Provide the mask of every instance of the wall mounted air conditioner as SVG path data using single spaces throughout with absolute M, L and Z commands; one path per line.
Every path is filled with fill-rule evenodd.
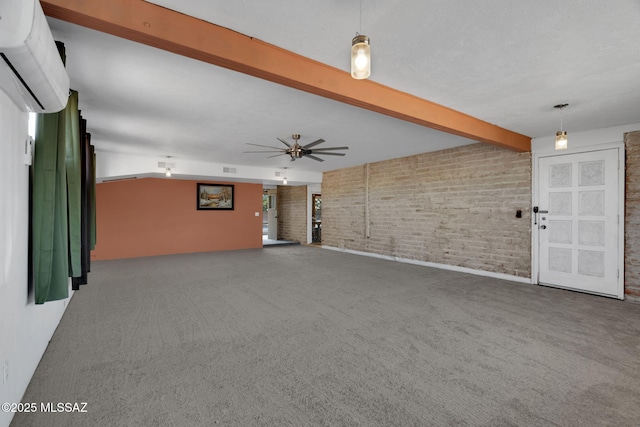
M 41 6 L 38 0 L 0 0 L 0 87 L 22 111 L 43 112 L 58 112 L 66 106 L 69 94 L 69 80 Z

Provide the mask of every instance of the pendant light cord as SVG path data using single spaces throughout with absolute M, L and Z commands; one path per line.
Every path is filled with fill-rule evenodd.
M 561 109 L 561 125 L 560 130 L 562 133 L 563 129 L 563 113 Z
M 362 0 L 360 0 L 360 4 L 359 19 L 359 24 L 360 34 L 362 34 Z
M 570 104 L 566 103 L 562 103 L 564 104 L 558 104 L 553 107 L 560 110 L 561 119 L 561 123 L 560 129 L 561 133 L 563 130 L 563 121 L 564 109 Z

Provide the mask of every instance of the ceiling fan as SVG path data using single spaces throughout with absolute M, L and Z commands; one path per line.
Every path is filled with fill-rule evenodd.
M 303 146 L 299 145 L 300 134 L 293 134 L 292 138 L 295 142 L 291 144 L 280 138 L 276 138 L 286 146 L 286 148 L 281 148 L 249 143 L 246 144 L 261 147 L 269 148 L 272 150 L 252 151 L 246 151 L 243 153 L 270 153 L 277 152 L 279 153 L 268 157 L 269 158 L 284 155 L 289 155 L 292 162 L 299 158 L 307 157 L 321 162 L 325 160 L 316 156 L 319 155 L 324 155 L 345 156 L 345 153 L 337 153 L 332 151 L 337 150 L 347 150 L 349 147 L 340 147 L 312 148 L 326 141 L 324 139 L 319 139 Z

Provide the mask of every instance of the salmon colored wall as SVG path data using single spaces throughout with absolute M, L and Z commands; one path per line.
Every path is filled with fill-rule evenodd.
M 97 246 L 91 256 L 91 260 L 102 260 L 151 256 L 169 254 L 229 250 L 262 247 L 262 184 L 234 183 L 234 210 L 211 211 L 207 210 L 197 210 L 197 181 L 148 178 L 96 184 Z

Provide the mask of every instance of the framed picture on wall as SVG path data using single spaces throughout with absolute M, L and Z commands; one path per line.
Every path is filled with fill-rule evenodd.
M 234 210 L 234 185 L 219 184 L 197 183 L 197 210 Z

